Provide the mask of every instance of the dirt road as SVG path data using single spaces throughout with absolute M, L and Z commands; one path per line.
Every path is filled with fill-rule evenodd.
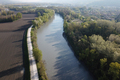
M 23 36 L 26 29 L 27 31 L 27 28 L 31 26 L 31 19 L 32 21 L 35 17 L 35 14 L 23 14 L 23 18 L 19 20 L 13 22 L 5 23 L 0 23 L 0 80 L 23 80 L 23 71 L 24 73 L 23 68 L 23 46 L 22 44 L 23 40 Z

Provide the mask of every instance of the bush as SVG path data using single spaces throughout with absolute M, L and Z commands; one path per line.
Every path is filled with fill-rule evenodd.
M 33 50 L 33 54 L 37 62 L 40 62 L 38 61 L 42 60 L 42 50 L 41 52 L 38 48 L 34 48 Z

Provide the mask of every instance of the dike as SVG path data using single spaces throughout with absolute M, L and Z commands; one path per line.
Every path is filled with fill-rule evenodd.
M 30 79 L 33 80 L 39 80 L 38 73 L 37 69 L 36 62 L 33 55 L 33 49 L 31 39 L 31 28 L 34 26 L 32 25 L 29 29 L 28 27 L 27 35 L 27 39 L 28 53 L 29 57 L 30 69 Z

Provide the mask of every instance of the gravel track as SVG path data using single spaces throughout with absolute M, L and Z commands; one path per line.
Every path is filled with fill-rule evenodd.
M 23 71 L 24 73 L 23 68 L 23 45 L 22 45 L 24 33 L 27 28 L 31 26 L 31 20 L 32 20 L 37 16 L 34 14 L 23 14 L 23 18 L 19 20 L 13 22 L 5 23 L 0 23 L 0 80 L 23 80 Z

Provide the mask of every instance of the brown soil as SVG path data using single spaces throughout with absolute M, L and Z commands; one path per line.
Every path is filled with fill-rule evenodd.
M 31 26 L 31 19 L 32 21 L 35 17 L 35 14 L 23 14 L 23 18 L 19 20 L 13 22 L 5 23 L 0 23 L 0 80 L 23 80 L 23 44 L 22 46 L 23 40 L 23 36 L 26 29 L 27 31 L 27 28 Z

